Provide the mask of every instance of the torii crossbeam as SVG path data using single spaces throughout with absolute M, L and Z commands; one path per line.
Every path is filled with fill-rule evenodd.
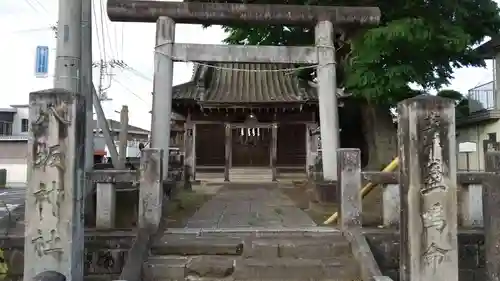
M 379 24 L 381 14 L 379 7 L 358 7 L 324 6 L 288 5 L 216 3 L 194 2 L 174 2 L 130 0 L 109 0 L 107 6 L 108 17 L 113 21 L 134 22 L 156 22 L 160 16 L 167 16 L 177 23 L 188 24 L 217 24 L 256 23 L 302 25 L 313 26 L 315 22 L 327 20 L 336 25 L 354 24 L 361 25 Z

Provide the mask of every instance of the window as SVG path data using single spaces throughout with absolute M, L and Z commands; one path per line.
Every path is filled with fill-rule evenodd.
M 27 119 L 22 119 L 21 122 L 21 132 L 28 132 L 29 128 L 29 120 Z
M 12 122 L 0 121 L 0 135 L 5 136 L 11 136 L 12 134 Z
M 486 134 L 488 135 L 488 140 L 492 142 L 496 142 L 497 136 L 497 134 L 495 133 L 490 133 Z

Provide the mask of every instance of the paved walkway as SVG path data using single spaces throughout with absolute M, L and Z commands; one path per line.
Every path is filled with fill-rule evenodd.
M 295 206 L 291 200 L 276 187 L 263 187 L 258 184 L 241 186 L 236 184 L 224 186 L 211 200 L 209 200 L 188 220 L 186 228 L 225 228 L 248 227 L 289 227 L 293 228 L 317 226 L 307 214 Z

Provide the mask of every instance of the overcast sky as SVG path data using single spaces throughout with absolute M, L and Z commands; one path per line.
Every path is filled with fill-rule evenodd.
M 0 107 L 7 107 L 12 104 L 27 104 L 29 92 L 52 87 L 56 40 L 50 26 L 57 22 L 57 0 L 0 0 L 0 38 L 3 38 L 0 47 L 0 79 L 2 86 Z M 114 111 L 119 111 L 122 105 L 129 105 L 130 124 L 148 129 L 150 125 L 150 116 L 148 112 L 151 108 L 151 101 L 155 31 L 155 24 L 135 23 L 111 23 L 105 13 L 101 15 L 101 7 L 105 6 L 106 0 L 93 0 L 94 7 L 93 20 L 93 61 L 117 59 L 123 61 L 130 67 L 126 69 L 112 69 L 109 75 L 105 75 L 104 87 L 109 87 L 107 94 L 113 100 L 102 103 L 107 117 L 119 120 L 119 115 Z M 176 42 L 187 43 L 218 44 L 226 37 L 220 27 L 203 28 L 199 25 L 185 25 L 181 24 L 176 26 Z M 477 85 L 491 81 L 493 76 L 491 67 L 487 68 L 478 68 L 460 69 L 455 72 L 455 78 L 449 88 L 465 93 L 469 89 Z M 35 50 L 37 45 L 48 46 L 52 50 L 49 59 L 49 78 L 34 78 Z M 188 81 L 192 74 L 192 64 L 176 63 L 174 67 L 174 85 Z M 96 67 L 93 72 L 95 86 L 99 84 L 99 72 Z

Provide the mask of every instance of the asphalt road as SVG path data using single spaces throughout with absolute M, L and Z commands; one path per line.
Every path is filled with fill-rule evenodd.
M 13 210 L 20 205 L 24 203 L 25 199 L 25 187 L 16 187 L 14 188 L 0 189 L 0 219 L 8 215 L 8 212 Z

